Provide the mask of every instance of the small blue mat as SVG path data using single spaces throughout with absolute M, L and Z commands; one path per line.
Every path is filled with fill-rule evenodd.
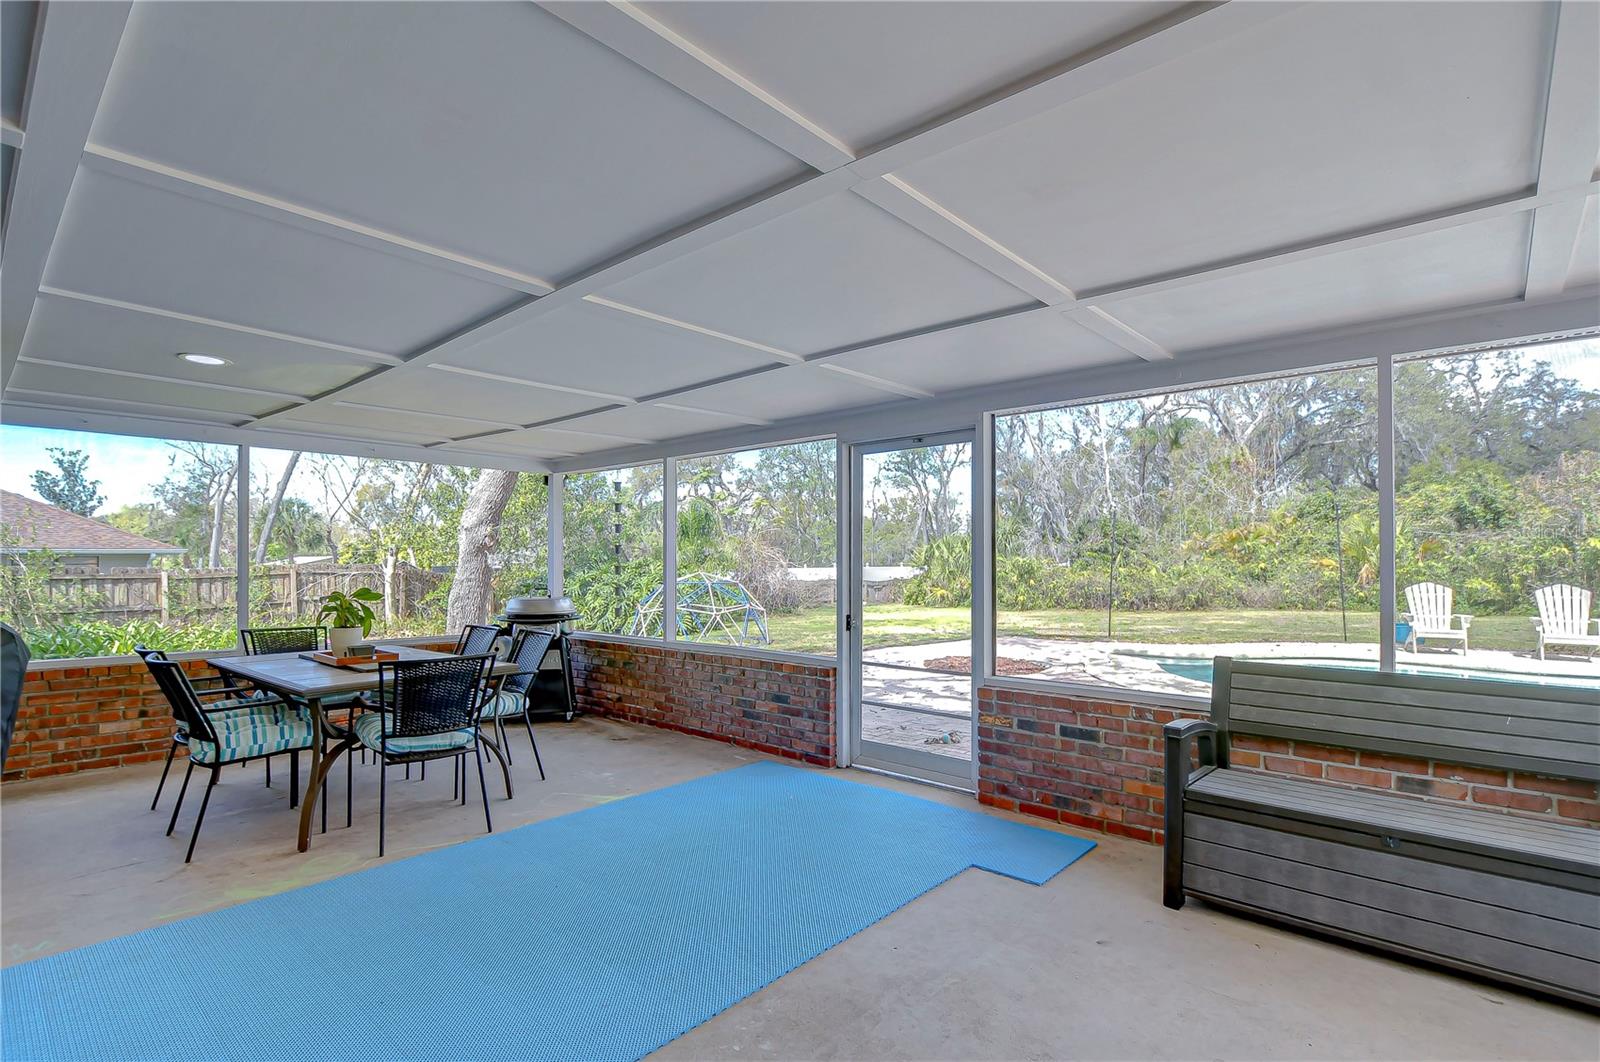
M 1 1049 L 7 1059 L 638 1059 L 971 866 L 1041 885 L 1093 847 L 1092 842 L 810 771 L 758 763 L 3 970 Z

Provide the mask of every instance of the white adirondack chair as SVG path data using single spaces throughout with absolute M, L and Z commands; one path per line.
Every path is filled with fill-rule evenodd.
M 1470 614 L 1453 614 L 1453 588 L 1440 584 L 1428 582 L 1408 586 L 1405 591 L 1409 611 L 1402 613 L 1401 619 L 1410 624 L 1410 631 L 1407 641 L 1409 650 L 1416 653 L 1418 639 L 1453 640 L 1460 641 L 1464 655 L 1468 649 L 1468 632 L 1472 618 Z M 1459 627 L 1453 625 L 1459 620 Z
M 1600 618 L 1591 619 L 1589 615 L 1593 596 L 1590 591 L 1571 584 L 1555 584 L 1536 590 L 1535 597 L 1540 615 L 1534 620 L 1538 642 L 1538 658 L 1544 660 L 1546 644 L 1562 644 L 1589 647 L 1591 659 L 1600 648 Z

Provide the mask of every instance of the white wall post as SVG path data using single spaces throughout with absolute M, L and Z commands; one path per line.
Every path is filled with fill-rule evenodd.
M 971 732 L 969 738 L 973 789 L 978 787 L 979 758 L 977 750 L 979 692 L 995 669 L 996 646 L 995 637 L 997 602 L 994 589 L 995 548 L 994 543 L 995 504 L 994 481 L 994 415 L 986 413 L 980 416 L 974 439 L 972 462 L 973 481 L 971 498 L 972 602 Z
M 246 445 L 238 445 L 235 483 L 236 491 L 236 628 L 243 629 L 250 627 L 251 551 L 250 533 L 251 529 L 250 506 L 251 502 L 250 479 L 250 448 Z
M 668 456 L 663 463 L 663 579 L 661 600 L 662 610 L 662 637 L 668 641 L 676 641 L 677 521 L 678 483 L 678 458 Z
M 547 593 L 553 598 L 560 598 L 564 591 L 564 562 L 563 549 L 564 527 L 564 473 L 550 473 L 547 478 Z
M 856 700 L 852 622 L 859 623 L 859 617 L 850 618 L 860 566 L 854 546 L 855 482 L 852 449 L 841 440 L 836 443 L 836 536 L 835 559 L 836 632 L 835 672 L 836 764 L 841 767 L 849 766 L 853 758 L 853 722 L 859 709 Z
M 1380 551 L 1380 598 L 1379 663 L 1381 671 L 1394 671 L 1396 662 L 1395 630 L 1396 614 L 1396 542 L 1394 412 L 1393 394 L 1395 365 L 1392 354 L 1383 354 L 1378 357 L 1378 412 L 1377 421 L 1379 460 L 1378 474 Z

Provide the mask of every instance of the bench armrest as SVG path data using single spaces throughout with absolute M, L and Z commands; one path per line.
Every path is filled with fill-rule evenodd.
M 1177 777 L 1183 784 L 1187 784 L 1189 774 L 1188 749 L 1189 745 L 1198 743 L 1200 762 L 1201 767 L 1218 765 L 1217 746 L 1219 731 L 1216 723 L 1206 719 L 1183 719 L 1167 723 L 1163 730 L 1165 742 L 1165 766 L 1169 777 Z
M 1460 622 L 1462 631 L 1470 628 L 1470 624 L 1473 618 L 1473 614 L 1456 614 L 1454 618 Z
M 1178 909 L 1183 903 L 1182 866 L 1183 831 L 1183 796 L 1190 779 L 1189 749 L 1192 743 L 1198 746 L 1200 764 L 1204 769 L 1218 766 L 1220 731 L 1214 721 L 1203 719 L 1182 719 L 1167 723 L 1163 729 L 1165 749 L 1164 770 L 1164 844 L 1163 902 L 1168 908 Z

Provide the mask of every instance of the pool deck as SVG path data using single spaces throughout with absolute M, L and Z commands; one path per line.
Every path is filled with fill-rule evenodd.
M 997 638 L 997 656 L 1038 662 L 1045 667 L 1028 678 L 1124 689 L 1134 692 L 1210 698 L 1210 682 L 1167 669 L 1181 660 L 1203 666 L 1219 655 L 1313 663 L 1319 660 L 1376 666 L 1379 647 L 1374 643 L 1249 642 L 1167 645 L 1130 641 L 1074 641 L 1005 635 Z M 964 721 L 971 713 L 969 676 L 942 672 L 919 673 L 870 666 L 874 663 L 919 667 L 939 657 L 972 655 L 970 638 L 869 650 L 863 654 L 865 695 L 873 700 L 930 708 Z M 1435 669 L 1466 669 L 1498 678 L 1600 683 L 1600 658 L 1589 661 L 1573 654 L 1541 661 L 1528 654 L 1497 650 L 1424 649 L 1416 653 L 1397 651 L 1399 666 Z M 931 734 L 943 721 L 935 720 L 927 728 Z M 900 713 L 884 709 L 888 715 L 899 719 Z

